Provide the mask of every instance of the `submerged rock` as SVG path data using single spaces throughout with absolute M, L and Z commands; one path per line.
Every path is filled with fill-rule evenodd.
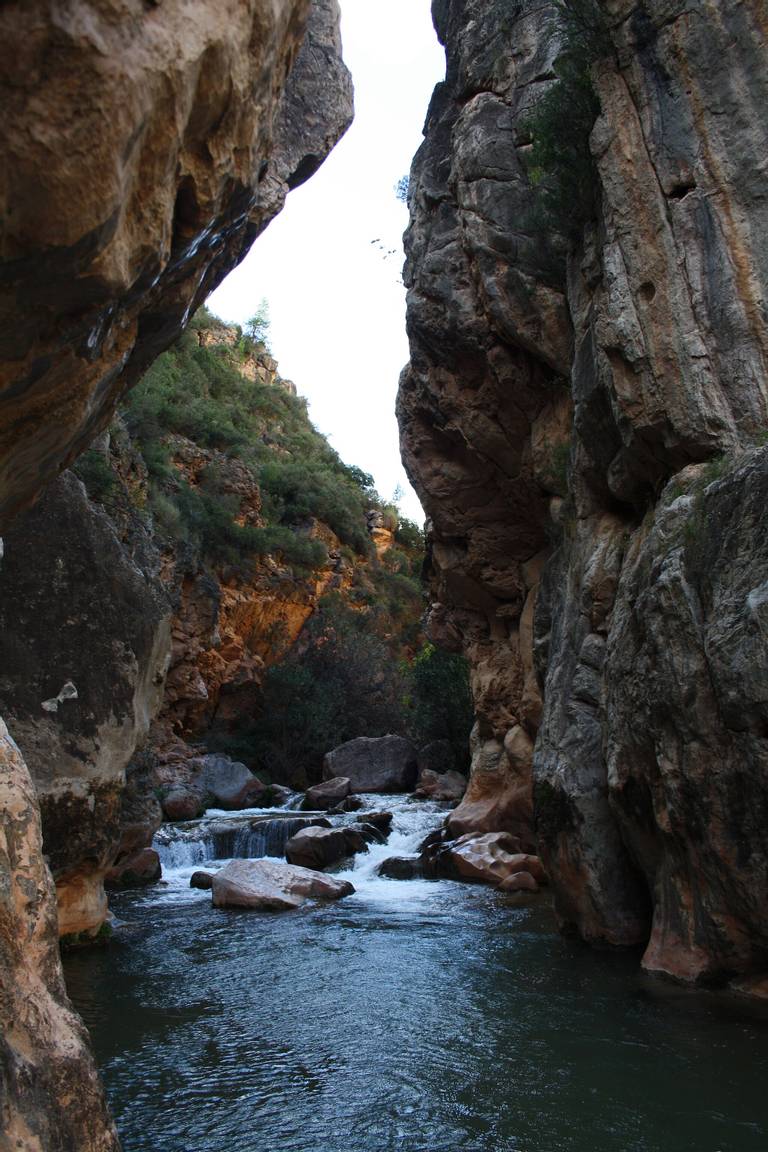
M 233 907 L 275 911 L 291 910 L 300 907 L 308 897 L 319 899 L 335 900 L 354 893 L 354 887 L 348 882 L 335 879 L 320 872 L 286 863 L 263 860 L 234 860 L 214 875 L 212 882 L 212 900 L 215 907 Z
M 352 793 L 378 792 L 406 792 L 412 790 L 416 777 L 417 765 L 416 750 L 411 742 L 399 736 L 389 735 L 377 738 L 360 737 L 343 744 L 325 755 L 323 770 L 324 782 L 339 777 L 349 779 Z
M 349 795 L 351 786 L 348 778 L 339 776 L 309 788 L 306 793 L 302 807 L 308 810 L 324 810 L 339 806 Z

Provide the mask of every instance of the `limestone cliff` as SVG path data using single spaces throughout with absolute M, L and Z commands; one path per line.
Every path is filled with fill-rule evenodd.
M 141 0 L 85 2 L 52 7 L 44 0 L 4 3 L 0 19 L 0 81 L 4 113 L 0 137 L 0 201 L 3 213 L 0 378 L 0 526 L 107 426 L 117 399 L 179 333 L 193 310 L 242 258 L 293 188 L 315 171 L 351 120 L 351 82 L 341 60 L 337 0 L 228 0 L 223 4 L 146 4 Z
M 11 1 L 0 11 L 0 81 L 3 115 L 0 131 L 0 524 L 4 528 L 109 423 L 119 398 L 182 330 L 194 308 L 246 252 L 291 189 L 313 173 L 351 118 L 351 83 L 341 60 L 337 0 L 249 0 L 245 3 L 147 4 L 140 0 L 81 0 L 65 5 Z M 117 602 L 131 608 L 112 636 L 89 637 L 115 680 L 83 660 L 67 673 L 87 583 L 79 593 L 58 637 L 49 637 L 62 658 L 43 667 L 33 632 L 28 649 L 16 630 L 16 656 L 31 680 L 2 686 L 19 718 L 27 707 L 38 710 L 34 753 L 45 790 L 61 764 L 83 837 L 51 862 L 75 894 L 69 906 L 76 924 L 79 896 L 103 866 L 105 835 L 118 822 L 114 785 L 146 720 L 163 666 L 161 651 L 167 613 L 121 535 L 87 511 L 75 482 L 67 481 L 35 510 L 37 529 L 60 578 L 68 563 L 54 554 L 56 533 L 85 528 L 94 561 L 102 544 L 117 565 Z M 67 1005 L 56 950 L 56 912 L 50 875 L 42 856 L 37 800 L 18 749 L 7 739 L 3 746 L 2 885 L 0 940 L 0 1023 L 4 1035 L 0 1076 L 0 1148 L 38 1152 L 93 1152 L 117 1147 L 81 1027 Z M 21 590 L 24 564 L 5 548 L 5 562 Z M 142 628 L 135 615 L 143 596 L 152 607 Z
M 533 830 L 553 881 L 561 924 L 592 941 L 647 944 L 644 966 L 685 979 L 758 979 L 768 966 L 765 887 L 756 880 L 766 851 L 758 814 L 765 808 L 765 571 L 758 512 L 765 482 L 765 452 L 758 449 L 768 425 L 765 150 L 766 18 L 760 0 L 738 4 L 571 0 L 564 5 L 473 0 L 435 0 L 432 13 L 447 54 L 447 80 L 436 89 L 411 177 L 406 271 L 411 362 L 403 377 L 399 403 L 404 459 L 433 522 L 433 629 L 442 642 L 464 647 L 473 663 L 477 714 L 473 780 L 452 824 Z M 551 93 L 575 78 L 595 105 L 578 153 L 580 100 L 559 100 L 560 139 L 551 140 Z

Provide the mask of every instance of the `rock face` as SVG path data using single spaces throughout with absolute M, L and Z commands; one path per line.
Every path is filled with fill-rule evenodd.
M 767 127 L 757 110 L 766 99 L 765 20 L 759 5 L 711 4 L 705 21 L 686 5 L 612 0 L 597 5 L 590 68 L 600 110 L 585 147 L 592 153 L 594 212 L 577 225 L 542 224 L 548 174 L 528 180 L 533 108 L 555 83 L 552 61 L 574 38 L 553 35 L 554 6 L 513 7 L 498 0 L 435 0 L 432 13 L 447 54 L 447 79 L 435 92 L 410 180 L 406 275 L 411 363 L 403 374 L 398 407 L 405 464 L 432 520 L 432 637 L 469 655 L 478 722 L 472 739 L 473 771 L 466 797 L 451 817 L 451 833 L 509 831 L 539 849 L 553 884 L 560 924 L 590 940 L 647 945 L 644 966 L 686 980 L 722 981 L 740 973 L 755 981 L 768 967 L 761 885 L 765 769 L 760 691 L 764 680 L 762 539 L 756 517 L 764 481 L 765 454 L 758 446 L 768 424 L 768 325 L 763 305 L 768 279 L 765 182 L 755 158 L 765 153 Z
M 90 1052 L 84 1026 L 72 1010 L 65 991 L 57 942 L 55 889 L 44 858 L 38 807 L 33 784 L 26 766 L 4 723 L 0 720 L 0 875 L 3 884 L 0 899 L 0 979 L 3 991 L 3 1028 L 0 1032 L 0 1055 L 3 1071 L 0 1105 L 0 1149 L 36 1152 L 43 1149 L 58 1152 L 76 1148 L 97 1152 L 119 1152 L 119 1142 L 109 1115 Z
M 401 792 L 410 791 L 415 783 L 417 766 L 416 751 L 411 742 L 399 736 L 389 735 L 375 738 L 361 737 L 349 741 L 328 753 L 324 759 L 323 774 L 324 782 L 338 777 L 348 778 L 352 793 L 378 792 Z
M 336 0 L 256 0 L 198 5 L 195 19 L 172 4 L 144 6 L 131 0 L 72 5 L 54 20 L 43 2 L 4 4 L 0 22 L 3 122 L 0 144 L 1 195 L 5 225 L 0 257 L 4 266 L 0 347 L 3 405 L 0 417 L 0 525 L 26 502 L 106 426 L 118 397 L 181 330 L 191 312 L 247 252 L 256 236 L 281 207 L 287 191 L 312 175 L 351 119 L 351 83 L 341 61 Z
M 272 911 L 292 910 L 301 906 L 307 898 L 336 900 L 353 893 L 355 889 L 351 884 L 303 867 L 266 860 L 236 860 L 231 862 L 212 877 L 212 898 L 214 907 L 230 907 Z
M 103 878 L 117 855 L 126 826 L 133 825 L 133 849 L 147 846 L 158 823 L 157 812 L 129 815 L 120 811 L 127 767 L 160 704 L 170 648 L 170 604 L 149 562 L 140 570 L 130 545 L 120 540 L 107 516 L 88 502 L 80 482 L 69 473 L 58 480 L 31 511 L 19 517 L 7 533 L 0 575 L 0 706 L 25 756 L 36 786 L 42 812 L 45 851 L 57 885 L 60 933 L 96 932 L 107 914 Z M 137 822 L 148 834 L 142 843 L 136 833 Z
M 31 501 L 108 424 L 118 399 L 177 335 L 194 309 L 246 252 L 286 196 L 319 165 L 351 119 L 351 83 L 341 60 L 336 0 L 264 0 L 195 4 L 194 17 L 178 5 L 99 0 L 58 7 L 13 1 L 0 12 L 0 91 L 4 113 L 0 130 L 0 528 Z M 59 883 L 60 929 L 89 931 L 104 916 L 102 876 L 119 843 L 121 775 L 151 714 L 165 669 L 167 618 L 140 563 L 132 574 L 110 531 L 79 514 L 77 493 L 64 481 L 68 513 L 55 532 L 84 525 L 88 547 L 99 538 L 116 565 L 115 603 L 130 610 L 105 633 L 97 616 L 74 644 L 75 625 L 94 572 L 87 569 L 75 603 L 57 606 L 66 626 L 49 634 L 46 667 L 41 666 L 28 609 L 29 635 L 15 628 L 14 679 L 0 694 L 29 757 L 45 811 L 45 848 Z M 102 1152 L 119 1148 L 80 1023 L 67 1006 L 56 950 L 56 916 L 50 877 L 43 860 L 37 801 L 19 754 L 4 742 L 2 889 L 6 894 L 0 925 L 3 1149 Z M 40 555 L 15 565 L 12 528 L 3 559 L 3 581 L 37 575 Z M 55 562 L 51 579 L 38 604 L 47 609 L 61 587 Z M 142 627 L 135 609 L 141 599 L 151 607 Z M 55 559 L 41 531 L 42 555 Z M 107 557 L 93 550 L 97 572 Z

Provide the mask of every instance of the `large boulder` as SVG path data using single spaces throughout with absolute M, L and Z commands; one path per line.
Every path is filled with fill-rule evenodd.
M 360 851 L 367 851 L 368 843 L 380 835 L 376 829 L 367 830 L 361 826 L 354 826 L 331 828 L 312 826 L 300 830 L 287 841 L 285 852 L 289 863 L 317 869 L 322 869 Z
M 309 869 L 279 862 L 263 860 L 234 860 L 214 875 L 212 882 L 212 902 L 215 907 L 234 907 L 273 911 L 291 910 L 300 907 L 307 897 L 334 900 L 353 893 L 354 889 L 351 884 Z
M 389 857 L 378 866 L 377 873 L 380 877 L 397 880 L 408 880 L 420 877 L 422 873 L 419 857 Z
M 405 738 L 392 735 L 376 738 L 360 737 L 347 742 L 328 753 L 324 758 L 323 775 L 324 782 L 339 777 L 348 777 L 352 793 L 377 792 L 406 792 L 412 790 L 415 783 L 417 770 L 417 755 L 413 744 Z
M 172 822 L 193 820 L 205 810 L 205 800 L 200 791 L 195 788 L 180 785 L 172 788 L 162 798 L 162 808 L 165 818 Z
M 307 790 L 302 806 L 305 810 L 325 810 L 336 807 L 346 800 L 350 792 L 350 780 L 345 777 L 336 777 L 323 783 L 313 786 Z
M 228 756 L 217 754 L 209 754 L 191 762 L 195 770 L 194 787 L 204 795 L 209 802 L 208 806 L 221 808 L 230 811 L 260 806 L 261 800 L 268 790 L 266 785 L 253 774 L 244 764 L 231 760 Z

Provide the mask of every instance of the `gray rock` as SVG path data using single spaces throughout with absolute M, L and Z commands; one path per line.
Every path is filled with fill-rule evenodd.
M 422 875 L 421 865 L 418 857 L 411 858 L 407 857 L 388 857 L 378 867 L 377 872 L 379 876 L 390 879 L 399 880 L 408 880 L 418 878 Z
M 231 811 L 249 807 L 258 807 L 267 787 L 243 763 L 232 761 L 229 757 L 219 754 L 210 754 L 191 761 L 190 765 L 194 773 L 194 787 L 205 796 L 208 807 L 216 807 Z
M 412 789 L 416 776 L 416 751 L 410 741 L 394 735 L 376 738 L 360 737 L 342 745 L 325 755 L 322 778 L 327 781 L 339 777 L 348 777 L 352 793 L 375 792 L 406 792 Z
M 350 780 L 344 777 L 338 777 L 309 788 L 306 792 L 302 807 L 308 810 L 324 810 L 337 807 L 348 797 L 350 790 Z

